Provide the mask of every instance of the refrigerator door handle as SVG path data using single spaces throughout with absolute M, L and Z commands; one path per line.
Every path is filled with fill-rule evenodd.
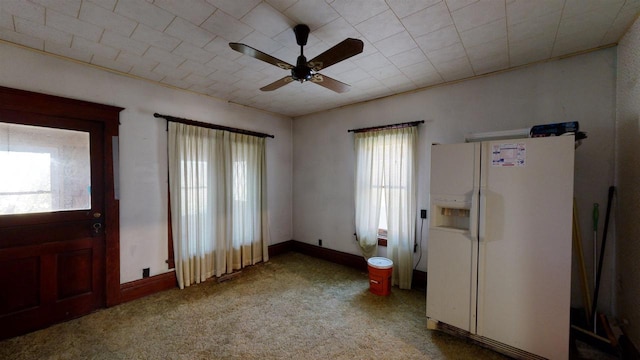
M 482 216 L 482 219 L 478 219 L 479 224 L 478 227 L 479 234 L 478 238 L 479 242 L 483 242 L 486 238 L 486 231 L 487 233 L 486 226 L 487 223 L 486 218 L 487 214 L 486 213 L 487 206 L 486 191 L 487 191 L 485 186 L 480 186 L 479 191 L 479 205 L 478 216 Z
M 469 233 L 472 240 L 478 240 L 478 218 L 479 214 L 478 209 L 478 205 L 479 189 L 474 187 L 473 193 L 471 198 L 470 215 Z

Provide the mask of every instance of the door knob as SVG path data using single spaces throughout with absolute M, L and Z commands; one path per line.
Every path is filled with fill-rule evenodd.
M 97 219 L 98 218 L 100 218 L 102 214 L 99 212 L 95 212 L 94 214 L 93 212 L 93 217 Z

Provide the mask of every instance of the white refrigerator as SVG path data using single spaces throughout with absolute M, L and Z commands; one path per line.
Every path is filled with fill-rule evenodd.
M 569 354 L 571 262 L 574 156 L 574 136 L 559 136 L 431 146 L 431 211 L 428 250 L 426 310 L 429 327 L 468 337 L 489 347 L 517 358 L 567 359 Z

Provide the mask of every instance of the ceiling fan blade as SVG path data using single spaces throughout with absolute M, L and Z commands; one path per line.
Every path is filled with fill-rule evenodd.
M 360 39 L 348 38 L 312 59 L 306 64 L 316 72 L 360 53 L 363 51 L 363 43 Z
M 279 67 L 283 69 L 288 70 L 292 69 L 294 66 L 274 57 L 267 54 L 249 46 L 244 44 L 238 43 L 229 43 L 229 45 L 232 49 L 244 54 L 255 58 Z
M 347 84 L 334 79 L 324 75 L 316 73 L 313 76 L 310 81 L 331 90 L 340 93 L 348 92 L 351 86 Z
M 262 91 L 272 91 L 277 89 L 285 85 L 294 81 L 292 77 L 291 76 L 287 76 L 285 77 L 265 86 L 259 89 Z

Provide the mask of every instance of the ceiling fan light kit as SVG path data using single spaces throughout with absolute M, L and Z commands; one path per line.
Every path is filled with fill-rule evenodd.
M 364 44 L 360 39 L 348 38 L 308 61 L 304 55 L 303 48 L 307 43 L 308 37 L 310 30 L 308 26 L 304 24 L 299 24 L 294 27 L 294 31 L 297 43 L 300 47 L 300 54 L 297 59 L 295 66 L 274 57 L 242 43 L 228 43 L 231 48 L 241 53 L 255 58 L 286 70 L 291 70 L 291 75 L 285 77 L 263 87 L 259 90 L 266 91 L 273 91 L 291 82 L 296 81 L 302 82 L 310 81 L 333 91 L 340 93 L 348 91 L 350 87 L 349 85 L 319 73 L 319 71 L 362 52 Z

